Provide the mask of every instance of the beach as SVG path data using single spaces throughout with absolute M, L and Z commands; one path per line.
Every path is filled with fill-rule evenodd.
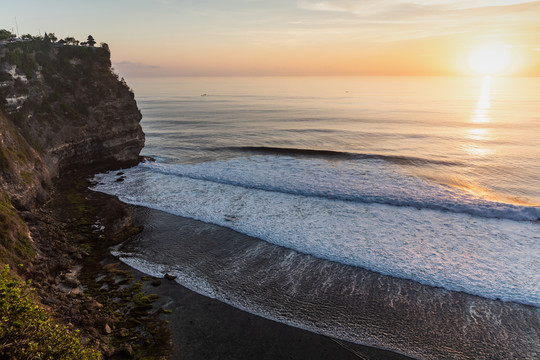
M 362 269 L 324 261 L 269 244 L 225 228 L 141 207 L 134 207 L 136 218 L 146 229 L 120 247 L 122 261 L 153 275 L 163 277 L 155 267 L 144 268 L 141 256 L 126 256 L 132 248 L 143 247 L 150 258 L 153 252 L 162 251 L 171 238 L 176 240 L 175 249 L 169 249 L 168 256 L 175 263 L 161 269 L 177 277 L 177 281 L 190 285 L 189 277 L 197 277 L 198 282 L 204 282 L 217 300 L 199 295 L 171 280 L 163 279 L 160 286 L 145 285 L 148 291 L 160 295 L 159 306 L 173 311 L 162 316 L 170 323 L 175 349 L 189 358 L 266 358 L 328 358 L 325 351 L 339 351 L 346 360 L 351 352 L 329 338 L 261 318 L 222 303 L 227 302 L 256 314 L 259 309 L 264 317 L 306 328 L 322 334 L 338 334 L 341 340 L 394 350 L 395 354 L 374 352 L 349 345 L 368 358 L 381 359 L 403 359 L 397 352 L 421 359 L 516 359 L 536 359 L 539 353 L 540 313 L 536 307 L 491 300 L 471 295 L 434 288 L 411 281 L 381 275 Z M 266 255 L 249 257 L 263 247 Z M 270 264 L 274 264 L 270 271 L 264 271 Z
M 198 294 L 170 280 L 163 279 L 158 287 L 145 282 L 145 292 L 160 295 L 154 306 L 173 311 L 169 313 L 162 313 L 161 318 L 169 322 L 173 346 L 172 359 L 194 360 L 199 359 L 319 359 L 360 359 L 405 360 L 411 358 L 388 351 L 334 339 L 263 318 L 235 308 L 222 302 Z M 138 271 L 130 269 L 137 274 L 142 275 Z

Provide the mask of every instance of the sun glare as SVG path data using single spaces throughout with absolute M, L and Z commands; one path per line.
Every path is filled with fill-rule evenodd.
M 492 75 L 500 73 L 508 69 L 511 59 L 511 53 L 507 45 L 500 43 L 492 43 L 488 44 L 484 44 L 477 47 L 469 54 L 469 67 L 476 72 L 483 75 Z

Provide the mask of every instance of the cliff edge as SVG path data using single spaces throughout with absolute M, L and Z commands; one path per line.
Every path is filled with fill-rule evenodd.
M 144 134 L 139 123 L 142 117 L 130 87 L 112 71 L 108 46 L 98 47 L 67 46 L 40 41 L 30 41 L 18 43 L 0 45 L 0 190 L 6 194 L 16 208 L 26 209 L 46 199 L 53 179 L 68 171 L 79 168 L 101 170 L 135 165 L 144 144 Z

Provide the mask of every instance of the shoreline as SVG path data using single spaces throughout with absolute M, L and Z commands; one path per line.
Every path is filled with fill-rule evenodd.
M 199 280 L 218 298 L 224 299 L 238 308 L 262 311 L 264 317 L 305 327 L 322 334 L 339 334 L 339 338 L 388 349 L 394 349 L 418 359 L 466 359 L 470 358 L 535 359 L 540 353 L 540 309 L 525 305 L 491 300 L 468 294 L 430 287 L 413 281 L 394 278 L 362 269 L 325 261 L 275 246 L 228 229 L 138 206 L 132 206 L 136 217 L 146 229 L 120 246 L 120 252 L 137 252 L 138 247 L 145 250 L 143 257 L 150 259 L 161 254 L 166 254 L 155 261 L 161 265 L 148 272 L 160 276 L 169 273 L 179 276 L 179 281 Z
M 241 360 L 256 359 L 311 359 L 315 360 L 336 359 L 351 360 L 356 359 L 407 360 L 411 358 L 393 352 L 339 340 L 264 318 L 239 309 L 220 301 L 197 293 L 173 281 L 163 278 L 157 287 L 148 282 L 142 287 L 146 292 L 158 294 L 159 298 L 155 305 L 169 310 L 160 317 L 169 322 L 173 347 L 171 359 L 197 360 L 202 359 L 208 360 L 229 359 Z M 139 271 L 124 264 L 132 273 L 140 275 Z

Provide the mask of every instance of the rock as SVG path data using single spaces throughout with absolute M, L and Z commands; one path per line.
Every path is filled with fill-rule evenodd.
M 151 282 L 152 287 L 153 286 L 156 287 L 160 285 L 161 285 L 161 279 L 157 279 Z
M 59 283 L 56 287 L 57 290 L 62 292 L 65 293 L 69 293 L 72 289 L 72 288 L 67 286 L 62 283 Z
M 108 348 L 106 348 L 102 350 L 103 355 L 108 358 L 112 357 L 113 356 L 115 352 L 114 349 Z
M 45 297 L 42 302 L 43 302 L 43 304 L 51 306 L 54 305 L 56 305 L 58 302 L 55 298 L 51 297 Z
M 92 328 L 88 329 L 89 334 L 94 338 L 95 338 L 99 337 L 99 333 L 95 328 Z
M 172 275 L 167 273 L 168 274 L 165 274 L 164 278 L 168 280 L 174 280 L 178 277 L 176 275 Z
M 120 347 L 115 350 L 114 355 L 121 356 L 127 356 L 132 357 L 134 353 L 131 345 L 126 343 L 126 344 L 121 345 Z
M 103 307 L 103 305 L 97 301 L 95 300 L 93 300 L 84 304 L 84 309 L 90 312 L 94 312 L 99 309 Z
M 75 288 L 79 286 L 80 285 L 80 281 L 78 279 L 69 277 L 71 278 L 65 278 L 64 283 L 65 285 L 71 288 Z
M 83 293 L 83 291 L 81 287 L 79 286 L 73 289 L 69 292 L 70 295 L 77 296 Z
M 112 331 L 111 327 L 107 324 L 105 324 L 104 329 L 105 334 L 107 334 L 108 335 L 112 333 Z
M 156 162 L 156 159 L 152 157 L 148 156 L 139 156 L 139 162 Z

